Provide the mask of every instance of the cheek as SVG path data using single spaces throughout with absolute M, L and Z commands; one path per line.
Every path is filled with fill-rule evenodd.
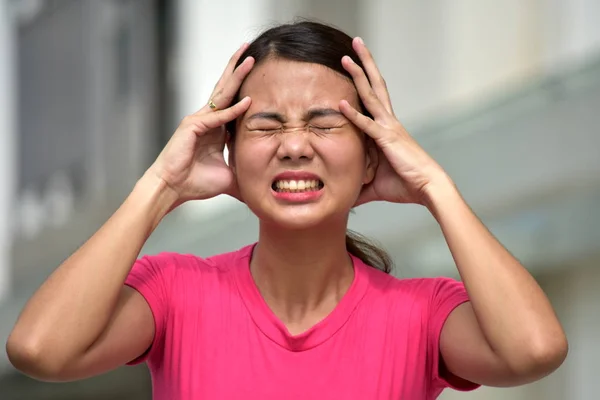
M 241 183 L 252 181 L 259 179 L 260 177 L 256 172 L 260 170 L 257 166 L 257 160 L 246 155 L 240 157 L 236 157 L 235 165 L 236 175 Z
M 235 148 L 235 153 L 233 158 L 235 169 L 235 174 L 238 186 L 242 195 L 251 196 L 252 193 L 259 190 L 264 190 L 266 173 L 268 166 L 269 159 L 267 155 L 259 149 L 260 146 L 246 146 L 241 143 Z
M 356 174 L 364 172 L 366 164 L 366 149 L 360 137 L 353 137 L 352 140 L 347 139 L 336 144 L 333 147 L 329 152 L 331 154 L 332 160 L 335 159 L 337 164 L 342 168 L 346 169 L 347 172 L 352 172 L 352 174 Z
M 238 140 L 235 145 L 235 154 L 234 161 L 236 169 L 241 173 L 249 169 L 256 168 L 255 165 L 257 162 L 257 147 L 252 145 L 245 139 Z

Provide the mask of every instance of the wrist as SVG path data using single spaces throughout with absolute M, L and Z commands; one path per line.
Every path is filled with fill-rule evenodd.
M 155 228 L 164 217 L 179 204 L 179 197 L 177 193 L 168 186 L 164 180 L 152 173 L 146 172 L 136 183 L 133 190 L 128 198 L 129 201 L 135 204 L 138 208 L 143 209 L 145 214 L 151 217 L 152 221 L 152 228 Z
M 447 175 L 443 175 L 432 181 L 428 186 L 425 192 L 424 200 L 424 204 L 438 222 L 445 210 L 452 209 L 464 202 L 458 189 L 454 183 Z

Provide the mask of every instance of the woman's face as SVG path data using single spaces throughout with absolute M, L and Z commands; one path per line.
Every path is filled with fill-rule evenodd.
M 271 59 L 256 66 L 241 87 L 241 97 L 250 96 L 253 101 L 248 111 L 238 120 L 235 141 L 230 157 L 230 164 L 234 169 L 242 199 L 263 223 L 271 223 L 291 229 L 305 229 L 333 220 L 345 220 L 358 197 L 362 187 L 373 179 L 375 169 L 376 157 L 366 150 L 365 136 L 340 113 L 339 104 L 342 99 L 349 101 L 355 108 L 359 109 L 357 93 L 352 82 L 334 71 L 321 65 L 277 59 Z

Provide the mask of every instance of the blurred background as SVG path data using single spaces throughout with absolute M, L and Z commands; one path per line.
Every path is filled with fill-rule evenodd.
M 395 0 L 229 0 L 0 0 L 0 267 L 0 339 L 3 344 L 22 306 L 44 279 L 109 217 L 162 148 L 182 117 L 204 106 L 230 55 L 244 42 L 276 23 L 304 16 L 339 26 L 352 36 L 360 35 L 370 47 L 388 83 L 397 115 L 422 145 L 447 169 L 472 207 L 494 233 L 536 276 L 555 306 L 570 341 L 569 358 L 557 372 L 536 384 L 510 389 L 483 389 L 467 394 L 446 391 L 441 399 L 600 399 L 600 383 L 596 375 L 600 350 L 600 3 L 595 0 L 465 0 L 443 1 Z M 351 218 L 351 228 L 377 239 L 394 256 L 397 276 L 456 276 L 455 268 L 436 223 L 422 208 L 405 205 L 373 204 L 359 207 Z M 180 251 L 206 256 L 240 247 L 256 239 L 257 219 L 242 205 L 228 198 L 220 198 L 184 206 L 172 213 L 150 239 L 143 252 Z M 14 371 L 0 351 L 0 399 L 151 399 L 150 382 L 146 366 L 128 367 L 78 383 L 50 384 L 35 382 Z

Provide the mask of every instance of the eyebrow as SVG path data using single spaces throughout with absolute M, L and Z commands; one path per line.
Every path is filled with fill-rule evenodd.
M 282 114 L 274 112 L 259 112 L 250 116 L 247 120 L 249 121 L 257 119 L 262 119 L 273 120 L 281 123 L 285 123 L 286 121 L 285 117 Z
M 340 111 L 330 108 L 315 108 L 317 109 L 312 109 L 307 112 L 304 117 L 304 120 L 308 121 L 319 117 L 332 116 L 345 116 Z M 258 112 L 248 117 L 248 121 L 252 120 L 261 119 L 273 120 L 280 123 L 284 123 L 288 120 L 281 114 L 276 112 Z
M 343 116 L 343 115 L 340 111 L 329 108 L 316 108 L 318 109 L 313 109 L 309 110 L 305 117 L 306 120 L 311 120 L 315 118 L 329 116 Z

